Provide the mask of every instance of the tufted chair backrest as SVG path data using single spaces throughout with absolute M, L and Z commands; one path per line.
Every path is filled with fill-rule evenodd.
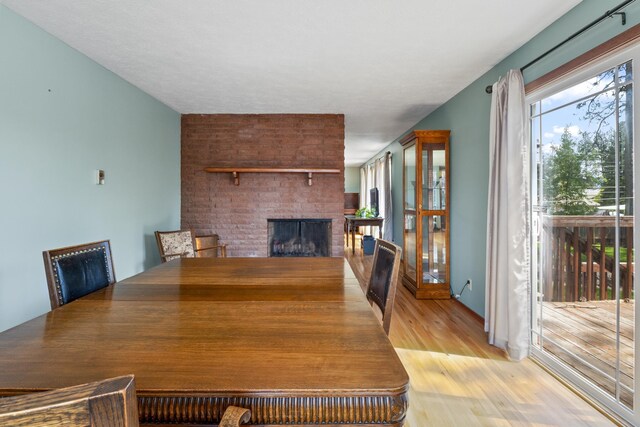
M 110 242 L 107 240 L 51 250 L 44 251 L 43 255 L 51 305 L 52 310 L 56 308 L 109 285 L 115 283 L 115 277 L 110 247 Z

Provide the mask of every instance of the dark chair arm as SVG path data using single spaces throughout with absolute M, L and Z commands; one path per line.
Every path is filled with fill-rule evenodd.
M 215 249 L 217 250 L 219 247 L 220 251 L 221 257 L 226 257 L 226 244 L 221 244 L 217 245 L 211 246 L 195 249 L 195 253 L 208 250 Z
M 219 244 L 221 245 L 216 245 L 195 249 L 196 252 L 205 251 L 207 250 L 221 248 L 227 246 L 224 244 Z

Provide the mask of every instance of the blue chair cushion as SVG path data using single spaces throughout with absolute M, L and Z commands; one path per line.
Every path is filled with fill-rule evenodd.
M 58 258 L 54 260 L 54 268 L 56 272 L 59 291 L 62 298 L 62 304 L 65 304 L 109 285 L 110 281 L 110 276 L 107 263 L 106 253 L 104 248 L 97 248 L 95 249 L 71 254 Z

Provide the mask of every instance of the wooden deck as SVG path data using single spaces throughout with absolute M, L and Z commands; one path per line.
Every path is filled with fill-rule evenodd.
M 543 342 L 543 348 L 560 359 L 615 396 L 614 384 L 616 361 L 616 343 L 615 339 L 616 323 L 616 301 L 594 301 L 590 302 L 562 303 L 544 302 L 542 318 L 543 326 L 543 335 L 549 339 Z M 634 314 L 635 302 L 621 302 L 620 341 L 620 354 L 621 382 L 629 388 L 633 387 L 634 325 Z M 620 395 L 622 402 L 629 406 L 632 405 L 633 397 L 630 391 L 623 388 Z

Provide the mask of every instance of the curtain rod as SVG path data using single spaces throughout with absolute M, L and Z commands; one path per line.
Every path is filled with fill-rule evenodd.
M 378 158 L 374 160 L 370 163 L 366 163 L 361 166 L 360 169 L 364 169 L 364 168 L 373 164 L 377 161 L 382 159 L 386 157 L 387 154 L 391 156 L 393 156 L 392 155 L 391 151 L 387 151 L 387 152 Z
M 626 0 L 611 10 L 606 11 L 603 15 L 596 19 L 568 37 L 558 44 L 534 59 L 520 68 L 521 73 L 522 72 L 568 42 L 572 40 L 601 22 L 606 19 L 614 16 L 615 15 L 621 15 L 622 26 L 626 25 L 626 12 L 618 12 L 636 0 Z M 488 85 L 485 89 L 486 93 L 491 94 L 492 92 L 492 85 Z
M 386 155 L 392 155 L 391 151 L 388 151 L 386 152 L 382 155 L 373 161 L 372 163 L 376 161 L 380 160 L 386 157 Z

